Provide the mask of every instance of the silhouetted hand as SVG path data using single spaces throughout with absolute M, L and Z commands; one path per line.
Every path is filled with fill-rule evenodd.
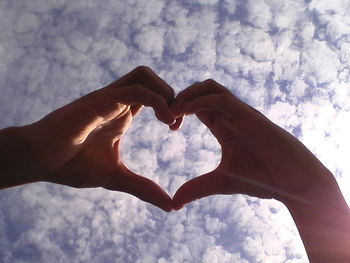
M 138 175 L 128 170 L 122 162 L 119 155 L 119 145 L 121 139 L 129 127 L 133 118 L 141 109 L 143 104 L 153 108 L 158 119 L 167 124 L 176 124 L 175 119 L 168 106 L 172 102 L 174 95 L 173 89 L 147 67 L 138 67 L 130 73 L 106 87 L 91 93 L 53 112 L 34 124 L 23 127 L 25 135 L 30 145 L 37 163 L 45 170 L 45 177 L 41 180 L 76 187 L 103 187 L 107 189 L 127 192 L 145 201 L 153 204 L 167 211 L 172 209 L 171 198 L 154 182 L 144 177 Z
M 306 147 L 294 137 L 284 130 L 273 123 L 259 112 L 240 100 L 224 87 L 212 80 L 208 80 L 191 86 L 178 95 L 172 107 L 175 116 L 180 116 L 184 114 L 196 114 L 201 121 L 207 126 L 220 143 L 222 150 L 222 158 L 218 167 L 213 171 L 193 179 L 187 182 L 179 188 L 174 197 L 174 208 L 179 209 L 187 203 L 196 199 L 215 194 L 245 194 L 262 198 L 274 198 L 284 203 L 291 213 L 305 246 L 310 262 L 350 262 L 350 212 L 334 177 Z
M 173 111 L 176 116 L 180 116 L 184 114 L 196 114 L 201 121 L 206 125 L 217 139 L 222 149 L 222 158 L 218 167 L 213 171 L 186 182 L 176 193 L 174 197 L 175 207 L 179 209 L 186 203 L 203 197 L 215 194 L 243 194 L 263 198 L 274 198 L 282 201 L 291 200 L 299 200 L 307 202 L 309 192 L 315 184 L 319 184 L 334 180 L 331 174 L 303 144 L 287 132 L 273 123 L 256 110 L 240 100 L 224 87 L 212 80 L 208 80 L 203 82 L 194 84 L 180 93 L 172 106 Z

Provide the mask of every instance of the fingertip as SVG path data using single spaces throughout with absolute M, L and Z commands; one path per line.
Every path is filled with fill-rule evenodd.
M 223 191 L 223 184 L 227 182 L 215 176 L 217 171 L 213 171 L 195 178 L 190 180 L 185 183 L 178 189 L 173 198 L 173 204 L 175 209 L 180 209 L 188 203 L 214 194 L 219 194 L 227 191 Z
M 176 122 L 176 121 L 175 117 L 171 116 L 168 116 L 165 120 L 164 122 L 168 125 L 171 126 L 175 124 Z
M 176 123 L 176 118 L 171 110 L 164 100 L 161 97 L 158 102 L 153 104 L 152 106 L 156 116 L 159 120 L 170 126 Z
M 168 194 L 164 192 L 164 194 L 166 197 L 162 203 L 161 207 L 160 207 L 163 211 L 168 212 L 170 212 L 174 210 L 173 204 L 173 200 Z M 162 191 L 164 191 L 163 188 Z
M 175 122 L 173 124 L 169 125 L 170 130 L 175 131 L 180 129 L 183 125 L 183 116 L 180 117 L 175 119 Z
M 169 212 L 168 213 L 174 210 L 173 201 L 171 198 L 163 189 L 159 188 L 158 195 L 157 192 L 149 193 L 151 195 L 147 197 L 145 196 L 141 197 L 137 197 L 144 201 L 155 206 L 159 208 L 165 212 Z
M 122 164 L 121 168 L 118 172 L 118 176 L 123 175 L 123 180 L 118 180 L 110 182 L 105 188 L 111 190 L 115 190 L 125 192 L 130 194 L 138 198 L 143 201 L 153 205 L 161 209 L 166 212 L 170 212 L 174 209 L 173 206 L 173 201 L 171 197 L 157 184 L 153 181 L 145 177 L 136 174 L 130 170 L 124 165 Z M 116 176 L 112 178 L 117 178 Z
M 164 193 L 158 196 L 158 197 L 156 196 L 145 198 L 138 196 L 137 197 L 146 202 L 155 206 L 159 208 L 165 212 L 171 212 L 174 210 L 173 201 L 165 192 Z
M 185 192 L 182 190 L 185 188 L 184 185 L 180 187 L 173 197 L 173 206 L 174 210 L 178 211 L 178 210 L 182 209 L 185 205 L 189 203 L 191 201 L 187 200 L 187 199 L 184 194 Z
M 177 126 L 173 124 L 171 125 L 169 125 L 169 129 L 173 131 L 175 131 L 179 128 L 175 127 Z
M 176 211 L 178 211 L 182 209 L 186 204 L 175 204 L 177 203 L 173 204 L 173 209 Z
M 168 212 L 168 213 L 173 211 L 175 208 L 173 207 L 165 207 L 167 208 L 162 208 L 163 211 Z
M 158 119 L 164 123 L 170 126 L 174 125 L 176 123 L 176 119 L 171 112 L 164 109 L 165 110 L 155 110 L 155 114 Z
M 169 127 L 174 125 L 176 124 L 176 120 L 175 117 L 174 117 L 170 115 L 166 116 L 164 116 L 162 120 L 163 122 L 169 126 Z

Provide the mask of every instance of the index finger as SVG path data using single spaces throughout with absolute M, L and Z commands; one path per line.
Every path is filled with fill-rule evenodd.
M 169 105 L 173 100 L 175 96 L 175 93 L 171 86 L 169 85 L 155 73 L 152 70 L 152 69 L 146 66 L 139 66 L 115 82 L 109 85 L 111 87 L 119 87 L 133 85 L 141 85 L 145 87 L 162 96 L 166 100 Z
M 181 116 L 185 114 L 191 114 L 206 110 L 211 111 L 222 109 L 227 113 L 233 114 L 237 117 L 241 117 L 251 113 L 260 113 L 252 107 L 241 100 L 237 97 L 229 90 L 220 84 L 213 80 L 210 79 L 205 81 L 193 84 L 189 87 L 181 92 L 176 98 L 174 102 L 171 106 L 172 111 L 176 117 Z M 194 112 L 186 112 L 186 107 L 189 108 L 190 104 Z
M 182 114 L 183 114 L 182 109 L 182 107 L 184 103 L 198 98 L 198 97 L 205 96 L 213 94 L 226 93 L 230 94 L 231 92 L 223 86 L 213 80 L 209 79 L 208 80 L 201 82 L 195 83 L 179 93 L 171 107 L 174 114 L 178 116 Z

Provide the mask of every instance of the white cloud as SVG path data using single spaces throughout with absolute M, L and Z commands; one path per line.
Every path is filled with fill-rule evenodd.
M 272 59 L 274 51 L 274 47 L 271 38 L 267 33 L 262 30 L 252 28 L 248 27 L 243 27 L 241 33 L 239 37 L 238 44 L 245 54 L 252 56 L 253 59 L 259 62 L 270 60 Z
M 274 25 L 282 30 L 287 29 L 293 29 L 297 26 L 298 22 L 299 22 L 304 20 L 308 18 L 304 15 L 305 5 L 304 1 L 299 0 L 297 1 L 280 0 L 282 1 L 274 0 L 269 0 L 265 1 L 268 3 L 272 11 L 273 9 L 274 21 Z
M 163 29 L 159 27 L 146 27 L 148 28 L 143 28 L 134 38 L 135 43 L 139 48 L 141 51 L 154 57 L 161 57 L 163 50 Z
M 340 61 L 345 64 L 349 64 L 350 62 L 350 43 L 346 42 L 342 42 L 340 46 Z
M 171 162 L 172 161 L 183 157 L 186 147 L 186 141 L 182 133 L 176 133 L 169 136 L 168 136 L 164 142 L 162 144 L 161 149 L 159 153 L 160 159 L 163 161 L 167 161 Z
M 302 27 L 301 36 L 304 42 L 308 42 L 313 39 L 315 32 L 315 27 L 312 22 L 307 22 L 302 25 Z
M 225 84 L 239 96 L 266 114 L 288 131 L 300 125 L 301 139 L 334 171 L 338 171 L 343 186 L 350 185 L 346 176 L 350 171 L 347 160 L 350 147 L 347 139 L 349 112 L 349 33 L 349 4 L 345 1 L 291 1 L 283 0 L 249 1 L 246 5 L 236 1 L 205 0 L 198 2 L 160 1 L 45 1 L 29 0 L 24 2 L 4 1 L 0 3 L 0 74 L 1 96 L 0 127 L 35 121 L 53 109 L 113 80 L 140 64 L 148 64 L 178 91 L 195 81 L 213 78 Z M 79 190 L 47 184 L 35 184 L 1 192 L 0 240 L 0 256 L 7 262 L 19 262 L 21 257 L 33 262 L 113 262 L 117 259 L 121 262 L 195 262 L 199 259 L 207 262 L 307 262 L 305 251 L 288 211 L 280 203 L 241 196 L 217 196 L 196 201 L 180 211 L 167 214 L 124 193 L 115 193 L 101 189 Z M 135 120 L 122 143 L 122 158 L 130 168 L 153 179 L 173 194 L 180 185 L 188 179 L 214 169 L 220 160 L 220 147 L 208 130 L 194 117 L 187 119 L 181 131 L 171 133 L 166 126 L 155 119 L 152 109 L 145 109 Z M 241 11 L 247 11 L 247 17 L 239 17 Z
M 33 13 L 26 13 L 22 15 L 24 16 L 19 17 L 18 21 L 17 22 L 17 26 L 13 29 L 17 32 L 15 33 L 25 33 L 32 32 L 38 28 L 40 24 L 40 20 L 38 16 Z
M 268 30 L 270 25 L 272 21 L 272 16 L 269 5 L 263 0 L 253 1 L 255 0 L 249 0 L 247 3 L 248 14 L 247 21 L 255 26 L 255 27 L 260 28 L 266 31 Z
M 326 42 L 314 40 L 306 49 L 302 54 L 301 61 L 301 69 L 306 80 L 311 82 L 314 86 L 320 83 L 329 83 L 336 80 L 337 76 L 337 69 L 339 66 L 339 60 L 337 54 L 333 51 L 327 46 Z
M 193 56 L 189 57 L 187 63 L 191 66 L 195 68 L 203 68 L 206 70 L 212 70 L 215 68 L 216 54 L 215 31 L 217 27 L 216 18 L 217 14 L 213 12 L 206 10 L 202 10 L 202 11 L 194 14 L 192 18 L 195 22 L 193 26 L 197 33 L 196 44 L 193 50 Z
M 220 1 L 218 0 L 199 0 L 197 1 L 192 0 L 188 1 L 189 3 L 194 4 L 199 4 L 197 3 L 204 5 L 215 5 Z
M 334 0 L 326 0 L 320 1 L 312 0 L 309 5 L 309 9 L 313 9 L 322 14 L 328 13 L 331 14 L 332 12 L 333 11 L 339 13 L 337 12 L 341 12 L 341 11 L 345 5 L 349 6 L 346 1 L 338 0 L 332 1 Z
M 225 9 L 228 13 L 232 15 L 233 14 L 235 14 L 236 10 L 237 1 L 236 3 L 236 1 L 224 0 L 223 3 L 223 5 Z
M 221 247 L 219 246 L 215 246 L 217 247 L 211 247 L 206 250 L 204 256 L 203 254 L 202 262 L 205 263 L 245 263 L 249 261 L 247 261 L 241 258 L 239 254 L 233 254 L 229 253 Z
M 206 215 L 205 218 L 205 227 L 206 231 L 207 231 L 212 235 L 218 234 L 218 233 L 227 229 L 226 225 L 217 218 L 213 218 L 208 215 Z
M 326 34 L 335 42 L 339 40 L 340 40 L 341 37 L 350 35 L 350 31 L 348 23 L 350 21 L 346 21 L 342 20 L 342 17 L 338 17 L 338 19 L 336 20 L 331 20 L 327 25 L 326 30 Z
M 265 113 L 272 121 L 276 123 L 282 127 L 286 129 L 297 126 L 301 123 L 297 115 L 296 108 L 295 106 L 288 103 L 284 102 L 277 101 L 275 104 L 271 105 L 271 108 L 267 111 Z

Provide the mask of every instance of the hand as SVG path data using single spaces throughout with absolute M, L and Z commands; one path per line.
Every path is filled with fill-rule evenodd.
M 215 194 L 243 194 L 263 198 L 274 198 L 284 202 L 288 200 L 298 200 L 306 203 L 310 197 L 313 186 L 334 180 L 333 176 L 301 142 L 284 130 L 273 123 L 256 110 L 240 100 L 224 87 L 212 80 L 208 80 L 193 85 L 180 93 L 172 106 L 173 111 L 176 116 L 195 114 L 210 130 L 217 139 L 222 149 L 222 158 L 218 167 L 213 171 L 186 182 L 176 193 L 174 197 L 174 204 L 177 209 L 181 208 L 184 204 L 203 197 Z
M 178 126 L 182 119 L 176 121 L 168 106 L 174 98 L 174 90 L 147 67 L 138 67 L 130 73 L 106 87 L 91 93 L 55 111 L 36 123 L 23 127 L 23 133 L 30 145 L 36 161 L 45 171 L 45 177 L 39 179 L 46 181 L 76 187 L 103 187 L 107 189 L 126 192 L 168 211 L 172 209 L 171 199 L 155 182 L 129 171 L 122 162 L 119 153 L 119 145 L 121 139 L 129 127 L 133 118 L 141 109 L 143 104 L 153 108 L 158 119 L 168 125 Z

